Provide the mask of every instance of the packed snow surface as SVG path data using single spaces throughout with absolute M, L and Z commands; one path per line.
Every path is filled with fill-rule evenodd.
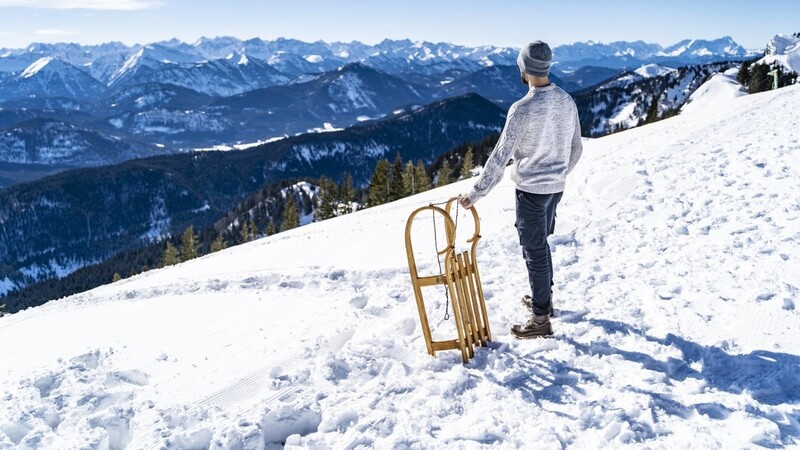
M 554 338 L 519 342 L 508 334 L 509 325 L 527 319 L 518 298 L 529 291 L 514 224 L 514 187 L 508 177 L 476 207 L 482 218 L 478 257 L 494 340 L 465 365 L 455 351 L 426 355 L 408 272 L 403 237 L 406 218 L 415 208 L 468 191 L 473 179 L 339 218 L 295 229 L 162 270 L 157 270 L 0 319 L 0 448 L 234 448 L 565 448 L 737 448 L 797 446 L 800 441 L 800 318 L 798 311 L 800 236 L 800 92 L 800 86 L 740 98 L 586 143 L 583 159 L 570 177 L 551 242 L 556 276 Z M 437 273 L 431 217 L 423 214 L 414 225 L 415 254 L 423 275 Z M 454 338 L 453 322 L 443 320 L 446 304 L 439 286 L 423 290 L 435 338 Z M 472 234 L 471 220 L 460 210 L 459 236 Z

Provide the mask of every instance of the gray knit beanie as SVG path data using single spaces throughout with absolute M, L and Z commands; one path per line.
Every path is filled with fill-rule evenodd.
M 522 72 L 533 76 L 544 77 L 548 76 L 552 59 L 552 52 L 548 44 L 537 40 L 522 48 L 517 59 L 517 64 Z

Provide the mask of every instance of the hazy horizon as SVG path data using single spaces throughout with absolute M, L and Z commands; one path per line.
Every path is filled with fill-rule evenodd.
M 0 0 L 0 10 L 7 19 L 0 34 L 0 48 L 24 48 L 34 43 L 74 43 L 92 45 L 116 41 L 129 45 L 151 43 L 175 38 L 191 44 L 201 37 L 232 36 L 245 40 L 254 37 L 271 40 L 281 37 L 309 42 L 360 42 L 374 44 L 384 39 L 443 42 L 474 47 L 485 45 L 519 47 L 534 39 L 541 39 L 555 46 L 579 42 L 645 41 L 667 47 L 685 39 L 716 39 L 727 35 L 747 49 L 762 49 L 775 34 L 800 32 L 794 18 L 800 16 L 800 2 L 777 0 L 759 3 L 759 8 L 753 8 L 752 3 L 740 0 L 701 2 L 682 0 L 661 4 L 616 0 L 600 4 L 586 0 L 540 5 L 520 0 L 510 0 L 498 5 L 448 0 L 432 3 L 421 0 L 407 0 L 401 4 L 372 2 L 361 0 L 332 3 L 319 0 L 308 0 L 301 5 L 267 1 L 254 3 L 243 0 L 229 0 L 223 5 L 214 1 L 159 0 Z

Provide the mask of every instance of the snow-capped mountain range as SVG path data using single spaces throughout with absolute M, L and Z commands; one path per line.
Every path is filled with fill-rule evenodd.
M 264 63 L 275 70 L 273 83 L 281 83 L 280 75 L 293 78 L 304 73 L 317 73 L 329 71 L 351 62 L 358 62 L 391 74 L 415 74 L 420 78 L 470 72 L 491 65 L 514 65 L 518 48 L 489 46 L 471 47 L 446 43 L 414 42 L 407 40 L 385 40 L 372 46 L 355 41 L 348 43 L 304 42 L 291 39 L 264 40 L 260 39 L 241 40 L 230 37 L 212 38 L 203 38 L 192 44 L 174 40 L 129 47 L 119 43 L 83 46 L 76 44 L 35 44 L 23 49 L 0 49 L 0 72 L 20 74 L 42 62 L 42 57 L 60 60 L 82 70 L 96 80 L 109 86 L 118 85 L 142 72 L 149 73 L 178 68 L 190 68 L 212 61 L 226 61 L 241 65 L 248 61 Z M 554 47 L 555 62 L 563 66 L 577 64 L 632 68 L 643 62 L 659 62 L 675 66 L 702 61 L 743 58 L 752 55 L 729 37 L 714 40 L 686 40 L 665 48 L 644 42 L 578 43 Z
M 696 64 L 728 60 L 739 60 L 755 56 L 760 53 L 747 50 L 736 43 L 731 37 L 728 36 L 713 40 L 687 39 L 667 47 L 641 41 L 629 42 L 622 41 L 605 44 L 590 41 L 585 43 L 579 43 L 553 48 L 554 58 L 557 62 L 557 67 L 563 70 L 575 69 L 588 65 L 616 68 L 631 68 L 650 63 L 657 63 L 673 67 L 690 64 Z
M 377 44 L 306 42 L 288 39 L 266 40 L 223 37 L 201 39 L 191 44 L 173 40 L 129 47 L 115 42 L 91 46 L 72 44 L 34 44 L 24 49 L 0 49 L 0 128 L 14 126 L 31 119 L 55 120 L 150 147 L 149 152 L 162 153 L 259 141 L 331 126 L 339 128 L 385 116 L 397 108 L 429 103 L 443 98 L 476 92 L 503 105 L 513 101 L 525 91 L 514 78 L 516 49 L 496 46 L 470 47 L 441 43 L 386 40 Z M 641 43 L 579 44 L 556 47 L 555 54 L 559 62 L 553 72 L 554 81 L 568 90 L 579 90 L 613 75 L 616 69 L 597 67 L 568 71 L 566 62 L 599 60 L 610 56 L 628 64 L 646 57 L 670 58 L 673 65 L 686 63 L 694 56 L 729 58 L 742 56 L 741 48 L 727 38 L 716 41 L 692 41 L 658 51 L 658 45 Z M 33 164 L 53 164 L 46 158 L 36 158 L 33 148 L 21 153 L 15 149 L 14 161 Z M 63 164 L 88 165 L 89 161 L 69 160 L 67 147 L 61 149 Z M 3 155 L 11 151 L 0 147 L 0 161 L 12 162 Z M 25 161 L 17 161 L 22 153 L 31 157 Z M 116 161 L 110 154 L 106 161 Z

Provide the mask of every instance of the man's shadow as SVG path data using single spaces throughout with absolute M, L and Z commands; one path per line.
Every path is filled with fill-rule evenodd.
M 662 373 L 667 377 L 667 383 L 693 378 L 703 381 L 711 388 L 735 394 L 748 393 L 759 405 L 745 406 L 747 412 L 774 422 L 780 428 L 782 444 L 794 444 L 800 435 L 800 355 L 759 350 L 746 354 L 731 354 L 718 347 L 702 345 L 671 333 L 662 338 L 650 336 L 643 330 L 622 322 L 600 319 L 585 319 L 575 315 L 565 314 L 567 321 L 583 321 L 602 328 L 608 335 L 619 333 L 636 335 L 654 343 L 679 349 L 684 358 L 668 358 L 664 361 L 655 358 L 648 354 L 616 348 L 605 339 L 587 344 L 578 342 L 568 336 L 558 338 L 575 347 L 578 352 L 589 355 L 619 355 L 627 360 L 641 364 L 644 368 Z M 630 388 L 633 392 L 650 394 L 653 404 L 668 414 L 688 418 L 696 412 L 717 420 L 726 418 L 734 411 L 722 404 L 708 403 L 685 405 L 667 395 Z M 786 414 L 763 406 L 790 405 L 799 404 Z
M 646 353 L 617 348 L 607 340 L 600 340 L 587 344 L 566 336 L 556 336 L 557 340 L 573 346 L 578 354 L 591 356 L 604 355 L 618 355 L 645 368 L 665 375 L 665 383 L 669 385 L 691 378 L 703 381 L 712 389 L 735 394 L 747 393 L 758 403 L 744 407 L 747 413 L 774 422 L 780 430 L 780 440 L 783 445 L 796 444 L 800 434 L 800 355 L 759 350 L 746 354 L 731 354 L 718 347 L 702 345 L 671 333 L 662 338 L 649 335 L 643 330 L 623 322 L 600 319 L 586 319 L 583 314 L 567 311 L 559 311 L 563 322 L 585 322 L 603 329 L 606 335 L 623 334 L 637 335 L 650 342 L 679 349 L 684 357 L 660 360 Z M 505 364 L 520 370 L 506 372 L 503 376 L 485 370 L 487 380 L 520 392 L 525 400 L 543 407 L 543 401 L 564 405 L 574 403 L 576 394 L 583 395 L 585 383 L 603 383 L 595 374 L 564 362 L 546 359 L 536 354 L 520 354 L 510 352 L 506 354 Z M 714 420 L 725 420 L 734 410 L 720 403 L 684 404 L 681 399 L 662 393 L 631 386 L 628 391 L 649 396 L 652 410 L 687 419 L 696 414 L 702 414 Z M 657 434 L 646 421 L 629 418 L 629 424 L 640 440 L 653 437 Z M 470 364 L 477 368 L 487 368 L 493 364 L 483 352 L 476 352 L 476 357 Z M 756 444 L 771 447 L 777 446 L 773 439 L 766 437 Z M 798 404 L 785 412 L 777 411 L 773 406 Z M 552 411 L 569 419 L 577 419 L 564 412 Z M 490 348 L 500 349 L 500 343 L 490 343 Z M 655 412 L 653 420 L 659 422 Z
M 613 347 L 606 341 L 600 341 L 588 345 L 577 342 L 567 337 L 565 340 L 583 352 L 592 354 L 619 355 L 628 360 L 641 363 L 645 368 L 663 373 L 673 380 L 682 381 L 689 377 L 704 380 L 711 387 L 731 393 L 740 394 L 746 391 L 758 402 L 767 405 L 775 405 L 800 402 L 800 355 L 759 350 L 746 354 L 730 354 L 718 347 L 701 345 L 670 333 L 663 338 L 656 338 L 637 328 L 626 323 L 602 319 L 587 319 L 586 322 L 603 328 L 607 334 L 635 334 L 649 341 L 665 346 L 674 346 L 682 352 L 683 359 L 669 358 L 665 361 L 660 361 L 645 353 L 621 350 Z

